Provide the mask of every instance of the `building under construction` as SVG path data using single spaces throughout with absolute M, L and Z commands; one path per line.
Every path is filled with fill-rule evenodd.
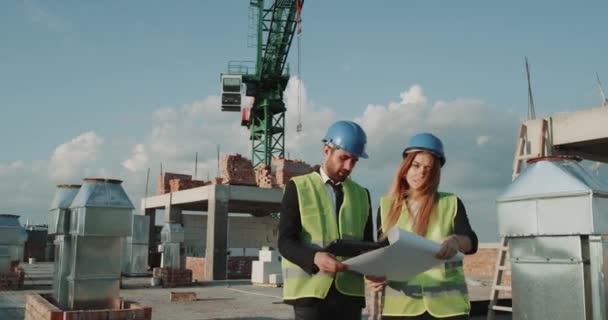
M 48 230 L 37 249 L 27 250 L 27 233 L 15 215 L 0 214 L 0 319 L 52 320 L 71 319 L 288 319 L 293 317 L 291 307 L 282 303 L 281 286 L 283 281 L 277 249 L 278 219 L 284 187 L 291 178 L 315 171 L 318 165 L 285 158 L 285 106 L 283 94 L 290 76 L 286 61 L 294 39 L 298 50 L 297 75 L 299 71 L 302 0 L 270 1 L 250 0 L 251 14 L 255 32 L 256 58 L 252 62 L 230 61 L 226 73 L 220 75 L 221 101 L 218 111 L 241 113 L 237 120 L 250 131 L 251 156 L 227 155 L 219 160 L 219 176 L 207 181 L 179 172 L 161 172 L 156 182 L 156 192 L 141 199 L 130 199 L 117 179 L 85 178 L 81 185 L 59 185 L 50 206 Z M 513 180 L 496 200 L 501 243 L 480 244 L 478 253 L 465 257 L 464 266 L 474 319 L 608 319 L 608 246 L 608 184 L 598 177 L 597 168 L 608 160 L 608 109 L 600 84 L 602 103 L 600 107 L 536 118 L 527 62 L 529 100 L 528 119 L 522 123 L 518 135 L 514 133 L 515 151 L 512 170 Z M 364 310 L 365 319 L 377 318 L 376 310 Z M 244 105 L 242 95 L 252 97 L 250 105 Z M 369 295 L 368 306 L 378 297 Z

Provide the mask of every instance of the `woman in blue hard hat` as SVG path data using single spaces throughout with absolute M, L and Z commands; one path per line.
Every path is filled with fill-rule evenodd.
M 435 257 L 448 260 L 459 252 L 471 255 L 477 251 L 477 236 L 470 226 L 463 203 L 454 194 L 438 191 L 441 169 L 446 161 L 442 141 L 431 133 L 420 133 L 412 137 L 403 153 L 403 158 L 387 195 L 381 198 L 377 226 L 381 226 L 382 238 L 386 238 L 386 234 L 391 227 L 396 226 L 440 243 L 442 247 Z M 372 290 L 380 290 L 384 287 L 385 293 L 382 314 L 384 319 L 469 319 L 470 306 L 462 263 L 447 262 L 443 265 L 426 271 L 406 282 L 389 281 L 387 284 L 379 281 L 369 283 Z

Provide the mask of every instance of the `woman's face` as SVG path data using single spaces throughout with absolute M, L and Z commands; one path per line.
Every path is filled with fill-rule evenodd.
M 422 191 L 423 187 L 426 185 L 430 175 L 433 166 L 434 158 L 430 153 L 424 152 L 419 152 L 415 157 L 410 168 L 409 169 L 406 174 L 406 180 L 411 190 L 415 192 L 418 191 Z

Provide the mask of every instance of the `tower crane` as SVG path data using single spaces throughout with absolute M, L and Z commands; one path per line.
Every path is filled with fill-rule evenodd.
M 250 4 L 256 29 L 257 56 L 255 61 L 229 61 L 228 66 L 228 73 L 221 73 L 222 99 L 221 111 L 232 112 L 241 112 L 241 124 L 249 129 L 252 149 L 252 160 L 254 168 L 263 164 L 270 165 L 272 157 L 284 157 L 285 127 L 285 116 L 286 108 L 283 99 L 283 93 L 289 79 L 289 71 L 286 62 L 296 28 L 301 21 L 300 16 L 303 0 L 250 0 Z M 251 97 L 253 101 L 252 106 L 241 110 L 241 101 L 244 86 L 245 95 Z M 264 3 L 270 3 L 267 8 Z

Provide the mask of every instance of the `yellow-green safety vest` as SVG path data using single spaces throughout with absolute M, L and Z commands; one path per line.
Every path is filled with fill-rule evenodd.
M 369 196 L 365 189 L 350 179 L 343 181 L 344 198 L 339 214 L 339 221 L 337 221 L 334 207 L 325 188 L 324 181 L 319 173 L 315 172 L 309 174 L 292 178 L 296 186 L 302 227 L 301 242 L 316 248 L 322 248 L 337 239 L 363 240 L 365 226 L 367 222 L 369 213 Z M 333 276 L 320 272 L 309 274 L 297 265 L 283 258 L 282 267 L 284 281 L 283 288 L 283 299 L 288 300 L 313 297 L 321 299 L 325 298 L 334 280 Z M 362 276 L 348 272 L 337 272 L 335 276 L 335 285 L 337 290 L 345 295 L 356 296 L 364 296 L 364 282 Z M 344 260 L 344 257 L 337 257 L 338 260 Z
M 384 305 L 382 313 L 385 316 L 416 316 L 427 312 L 434 317 L 441 318 L 469 314 L 470 308 L 468 294 L 461 262 L 447 262 L 443 265 L 428 270 L 406 282 L 389 281 L 385 290 Z M 457 210 L 457 197 L 453 194 L 440 192 L 438 202 L 430 217 L 426 235 L 426 238 L 440 243 L 448 236 L 454 233 L 454 220 Z M 408 207 L 404 203 L 397 225 L 402 229 L 413 232 L 413 222 L 408 211 Z M 381 214 L 382 222 L 386 221 L 393 201 L 389 196 L 381 197 Z M 385 233 L 385 226 L 383 222 L 382 228 Z

